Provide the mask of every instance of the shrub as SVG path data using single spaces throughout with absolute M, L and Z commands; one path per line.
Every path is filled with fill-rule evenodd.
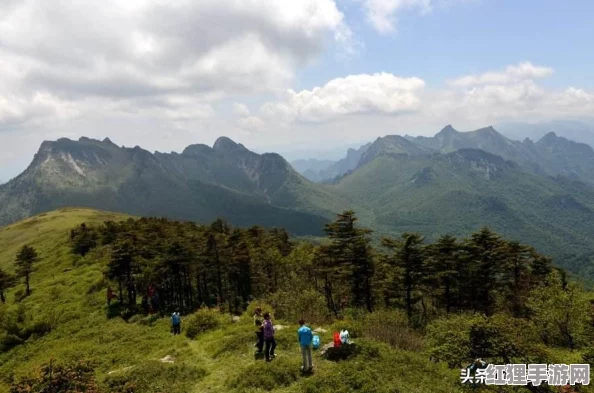
M 158 361 L 148 361 L 121 373 L 108 376 L 105 382 L 110 393 L 134 393 L 153 392 L 184 393 L 190 390 L 190 387 L 207 374 L 205 369 L 194 365 L 162 363 Z
M 208 344 L 208 349 L 213 353 L 213 357 L 217 358 L 227 353 L 237 353 L 244 352 L 248 348 L 252 348 L 253 343 L 256 341 L 256 336 L 253 329 L 243 330 L 234 331 L 231 335 L 228 335 L 221 339 Z
M 472 315 L 456 315 L 445 318 L 437 319 L 427 326 L 427 341 L 430 355 L 433 360 L 446 362 L 450 368 L 459 367 L 471 358 L 470 351 L 471 342 L 469 332 L 472 325 L 482 321 L 485 317 Z
M 345 329 L 349 331 L 349 337 L 355 339 L 363 336 L 363 330 L 364 326 L 362 320 L 358 320 L 347 318 L 335 322 L 330 328 L 330 333 L 336 332 L 340 332 L 340 331 Z
M 435 360 L 447 362 L 450 367 L 458 367 L 471 360 L 480 357 L 497 364 L 510 363 L 517 360 L 517 363 L 542 363 L 547 362 L 548 355 L 539 341 L 538 334 L 530 322 L 500 314 L 489 317 L 474 315 L 457 315 L 437 320 L 428 326 L 427 338 L 431 356 Z
M 269 312 L 274 315 L 275 311 L 272 306 L 268 303 L 264 301 L 255 300 L 251 302 L 250 302 L 245 313 L 248 317 L 252 317 L 254 314 L 257 307 L 261 307 L 262 309 L 262 313 Z
M 396 311 L 380 311 L 369 314 L 365 317 L 362 329 L 363 336 L 388 344 L 393 347 L 407 350 L 418 351 L 422 350 L 423 346 L 423 338 L 421 334 L 408 327 L 408 321 L 406 315 L 402 312 Z
M 582 355 L 583 364 L 584 363 L 589 364 L 594 367 L 594 347 L 588 347 L 584 352 Z
M 195 338 L 201 333 L 218 328 L 221 324 L 221 314 L 217 311 L 212 309 L 204 308 L 199 310 L 195 313 L 188 316 L 183 325 L 185 325 L 186 336 L 191 339 Z
M 49 393 L 98 393 L 99 389 L 95 379 L 93 367 L 87 362 L 77 362 L 64 365 L 49 365 L 43 366 L 36 376 L 24 379 L 11 385 L 10 393 L 24 393 L 28 392 Z
M 13 348 L 24 343 L 24 340 L 17 336 L 12 334 L 2 334 L 4 335 L 0 335 L 0 353 L 8 351 Z
M 297 381 L 299 374 L 299 362 L 294 359 L 292 361 L 285 358 L 280 358 L 275 360 L 271 363 L 259 362 L 249 365 L 238 373 L 235 377 L 228 380 L 227 387 L 238 389 L 259 389 L 271 391 L 277 388 L 286 387 Z
M 293 291 L 280 291 L 270 296 L 270 302 L 274 304 L 275 313 L 277 318 L 293 322 L 295 322 L 302 318 L 313 323 L 324 323 L 330 321 L 330 314 L 328 310 L 324 296 L 315 290 Z M 263 307 L 265 313 L 268 310 Z

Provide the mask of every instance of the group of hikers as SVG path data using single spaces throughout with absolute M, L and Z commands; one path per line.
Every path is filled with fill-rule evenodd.
M 256 329 L 257 341 L 254 345 L 257 349 L 256 354 L 260 355 L 263 353 L 267 362 L 269 362 L 276 357 L 275 350 L 276 346 L 275 335 L 275 329 L 269 312 L 262 313 L 262 307 L 257 307 L 254 314 L 254 322 Z M 313 368 L 312 352 L 313 346 L 319 344 L 319 337 L 315 336 L 310 328 L 306 325 L 304 319 L 299 320 L 298 339 L 301 349 L 303 364 L 301 368 L 303 372 L 311 372 Z M 155 288 L 151 285 L 144 296 L 142 303 L 146 312 L 151 314 L 159 310 L 159 299 Z M 182 321 L 179 309 L 171 314 L 171 331 L 173 335 L 177 335 L 181 334 L 181 325 Z M 112 300 L 117 297 L 110 286 L 107 290 L 107 303 L 109 307 Z
M 262 307 L 257 307 L 254 314 L 254 322 L 256 329 L 256 334 L 258 340 L 254 346 L 257 348 L 256 354 L 261 354 L 264 350 L 264 355 L 267 362 L 269 362 L 276 357 L 275 350 L 276 346 L 275 335 L 275 329 L 269 312 L 262 314 Z M 313 368 L 312 350 L 314 342 L 314 335 L 311 329 L 306 324 L 302 318 L 299 322 L 300 327 L 298 330 L 298 339 L 301 349 L 302 359 L 303 363 L 300 369 L 304 372 L 311 372 Z

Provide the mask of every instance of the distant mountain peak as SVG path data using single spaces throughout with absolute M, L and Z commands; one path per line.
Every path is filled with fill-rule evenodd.
M 445 127 L 436 134 L 436 136 L 443 136 L 447 135 L 456 134 L 460 132 L 458 131 L 451 126 L 453 125 L 446 125 Z
M 555 139 L 559 138 L 555 132 L 554 131 L 550 131 L 541 138 L 542 139 Z
M 203 144 L 193 144 L 188 146 L 183 150 L 182 155 L 196 155 L 208 153 L 212 151 L 214 149 L 207 145 Z
M 213 149 L 221 151 L 225 151 L 248 150 L 243 145 L 235 142 L 231 139 L 227 137 L 223 136 L 218 138 L 215 142 L 213 146 Z
M 116 144 L 112 142 L 110 138 L 107 137 L 103 139 L 102 143 L 107 144 L 114 146 L 118 146 Z

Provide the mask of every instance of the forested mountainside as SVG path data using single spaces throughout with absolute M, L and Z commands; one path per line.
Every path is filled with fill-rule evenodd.
M 0 364 L 0 392 L 50 391 L 89 392 L 210 392 L 341 393 L 356 391 L 386 393 L 395 391 L 447 393 L 467 391 L 471 386 L 461 384 L 460 369 L 480 357 L 493 364 L 522 363 L 592 363 L 594 328 L 591 296 L 531 247 L 502 237 L 487 228 L 460 237 L 442 236 L 432 243 L 416 233 L 382 238 L 381 245 L 371 245 L 372 230 L 358 224 L 355 212 L 345 211 L 325 226 L 326 239 L 320 246 L 292 239 L 284 229 L 236 228 L 220 219 L 206 225 L 151 218 L 130 218 L 123 215 L 85 209 L 64 209 L 37 216 L 0 229 Z M 299 368 L 301 358 L 295 333 L 301 317 L 319 334 L 323 345 L 331 343 L 334 330 L 348 329 L 355 346 L 340 360 L 314 353 L 314 374 L 301 374 Z M 253 356 L 255 337 L 252 314 L 258 305 L 271 314 L 276 327 L 277 357 L 270 363 Z M 473 386 L 477 392 L 559 392 L 559 386 Z M 171 335 L 169 316 L 174 309 L 182 312 L 182 336 Z M 104 297 L 109 286 L 117 296 L 108 306 Z M 578 386 L 570 392 L 590 392 L 590 386 Z M 159 294 L 159 303 L 147 300 L 150 292 Z M 16 269 L 28 260 L 33 270 Z
M 593 230 L 594 188 L 585 181 L 576 180 L 578 169 L 568 175 L 566 170 L 548 173 L 543 165 L 535 166 L 518 159 L 518 143 L 507 140 L 491 128 L 463 134 L 447 126 L 434 138 L 416 139 L 394 136 L 380 138 L 360 151 L 359 167 L 345 175 L 335 178 L 332 184 L 316 184 L 299 175 L 281 156 L 271 153 L 259 155 L 227 138 L 219 138 L 212 148 L 205 145 L 191 145 L 180 154 L 150 153 L 140 148 L 121 148 L 108 140 L 98 141 L 85 138 L 75 141 L 65 139 L 44 143 L 28 169 L 22 174 L 0 188 L 0 222 L 7 223 L 41 212 L 64 206 L 86 206 L 141 216 L 160 216 L 178 219 L 208 222 L 220 217 L 235 225 L 244 226 L 285 227 L 292 235 L 321 236 L 324 223 L 340 210 L 351 209 L 357 211 L 363 224 L 375 228 L 376 234 L 395 235 L 408 231 L 421 231 L 434 240 L 438 234 L 448 233 L 459 236 L 487 225 L 510 238 L 530 243 L 540 251 L 555 258 L 568 271 L 590 278 L 594 277 L 591 260 L 594 250 Z M 533 145 L 574 162 L 581 158 L 587 163 L 591 148 L 549 135 Z

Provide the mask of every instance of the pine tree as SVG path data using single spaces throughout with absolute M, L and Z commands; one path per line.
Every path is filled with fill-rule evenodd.
M 461 269 L 461 246 L 455 237 L 447 235 L 441 237 L 434 243 L 426 247 L 427 255 L 425 262 L 425 269 L 427 273 L 425 282 L 429 291 L 432 291 L 438 305 L 445 307 L 447 313 L 457 306 L 457 301 L 462 272 Z
M 370 245 L 370 240 L 368 236 L 372 231 L 366 228 L 356 228 L 355 223 L 357 219 L 354 211 L 350 210 L 337 215 L 335 221 L 326 225 L 325 231 L 332 242 L 329 246 L 321 247 L 321 258 L 325 283 L 325 291 L 329 307 L 333 308 L 336 314 L 339 304 L 345 305 L 349 303 L 355 307 L 364 306 L 369 310 L 373 309 L 373 303 L 372 281 L 374 273 L 374 263 Z
M 125 285 L 128 296 L 128 305 L 136 305 L 136 289 L 133 277 L 136 270 L 135 261 L 135 247 L 132 238 L 127 237 L 115 242 L 112 252 L 112 256 L 107 269 L 107 278 L 118 280 L 119 296 L 120 303 L 124 303 L 123 289 Z
M 27 245 L 24 245 L 20 250 L 17 255 L 15 263 L 16 267 L 16 273 L 17 277 L 25 279 L 26 291 L 26 295 L 29 296 L 30 294 L 30 277 L 33 271 L 34 264 L 38 261 L 38 255 L 34 248 Z
M 412 324 L 413 307 L 421 299 L 415 296 L 415 291 L 419 289 L 425 275 L 424 262 L 425 252 L 423 244 L 424 238 L 418 234 L 413 234 L 405 233 L 401 235 L 401 239 L 396 239 L 386 238 L 382 239 L 383 246 L 388 248 L 393 251 L 393 255 L 387 258 L 387 263 L 390 265 L 394 279 L 393 283 L 388 289 L 387 287 L 389 300 L 401 298 L 400 293 L 404 292 L 404 307 L 408 316 L 409 324 Z
M 530 289 L 530 265 L 536 253 L 529 247 L 523 245 L 516 241 L 504 242 L 502 252 L 504 253 L 505 263 L 503 269 L 501 281 L 501 286 L 504 293 L 505 303 L 510 310 L 513 316 L 517 318 L 525 316 L 525 300 Z
M 466 242 L 466 248 L 468 253 L 469 263 L 470 300 L 471 306 L 474 310 L 482 312 L 488 316 L 494 312 L 495 296 L 495 290 L 500 285 L 501 273 L 505 267 L 505 257 L 504 248 L 505 244 L 500 237 L 489 229 L 485 227 L 476 233 L 472 234 L 471 238 Z

